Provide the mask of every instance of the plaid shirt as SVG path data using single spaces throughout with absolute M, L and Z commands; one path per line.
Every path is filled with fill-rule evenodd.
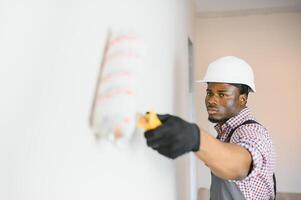
M 267 131 L 261 124 L 249 124 L 243 125 L 236 129 L 231 138 L 230 143 L 237 144 L 248 150 L 251 154 L 253 163 L 253 167 L 251 171 L 247 177 L 242 180 L 228 180 L 234 182 L 238 187 L 243 194 L 246 200 L 270 200 L 274 199 L 274 190 L 273 175 L 275 167 L 275 161 L 276 155 L 271 136 L 269 135 Z M 231 130 L 248 120 L 255 120 L 251 114 L 249 109 L 245 108 L 237 115 L 231 118 L 222 125 L 216 125 L 215 128 L 221 141 L 225 141 L 229 134 Z

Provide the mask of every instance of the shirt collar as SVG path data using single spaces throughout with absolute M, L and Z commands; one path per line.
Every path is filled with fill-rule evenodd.
M 226 121 L 226 122 L 221 125 L 218 124 L 216 125 L 215 126 L 216 131 L 219 133 L 223 132 L 227 130 L 231 130 L 238 126 L 240 124 L 244 122 L 249 115 L 250 117 L 250 110 L 247 106 L 246 108 L 242 109 L 238 114 L 233 117 L 232 117 Z

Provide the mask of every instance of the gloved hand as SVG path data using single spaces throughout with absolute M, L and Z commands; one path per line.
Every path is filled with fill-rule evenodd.
M 162 123 L 162 125 L 155 129 L 151 130 L 145 132 L 144 135 L 147 141 L 147 145 L 157 151 L 161 154 L 165 156 L 173 159 L 186 153 L 190 151 L 195 151 L 195 152 L 199 150 L 200 142 L 200 131 L 197 125 L 192 123 L 187 122 L 180 118 L 176 116 L 168 115 L 157 115 Z

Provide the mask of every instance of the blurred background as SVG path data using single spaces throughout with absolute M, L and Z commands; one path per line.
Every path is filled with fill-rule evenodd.
M 301 0 L 229 0 L 225 1 L 219 0 L 109 0 L 51 0 L 0 0 L 0 191 L 0 199 L 11 200 L 52 200 L 56 199 L 93 200 L 137 199 L 152 200 L 194 200 L 198 198 L 198 190 L 210 188 L 210 171 L 191 153 L 172 161 L 163 157 L 146 146 L 143 134 L 136 133 L 129 145 L 121 148 L 107 141 L 96 141 L 89 124 L 89 119 L 97 80 L 105 46 L 108 30 L 112 28 L 136 30 L 142 38 L 145 47 L 143 62 L 138 79 L 137 111 L 142 112 L 153 110 L 159 113 L 169 113 L 178 115 L 187 120 L 195 122 L 215 135 L 213 125 L 207 121 L 207 114 L 204 103 L 206 85 L 196 84 L 195 80 L 202 78 L 208 64 L 220 56 L 233 55 L 243 58 L 253 67 L 257 92 L 250 95 L 248 104 L 257 120 L 268 128 L 275 144 L 278 156 L 276 172 L 278 192 L 287 193 L 301 193 L 301 144 L 299 128 L 301 108 L 299 104 L 301 79 L 301 4 Z

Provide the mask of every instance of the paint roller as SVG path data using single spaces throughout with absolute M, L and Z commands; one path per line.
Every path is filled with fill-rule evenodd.
M 100 72 L 97 83 L 90 119 L 90 124 L 97 138 L 106 138 L 110 141 L 117 142 L 129 141 L 137 127 L 147 130 L 153 129 L 161 124 L 160 120 L 154 112 L 147 113 L 146 115 L 137 114 L 136 98 L 137 92 L 137 83 L 138 70 L 141 65 L 141 47 L 142 43 L 141 38 L 134 33 L 133 32 L 121 30 L 122 31 L 110 31 L 107 38 L 102 60 Z

